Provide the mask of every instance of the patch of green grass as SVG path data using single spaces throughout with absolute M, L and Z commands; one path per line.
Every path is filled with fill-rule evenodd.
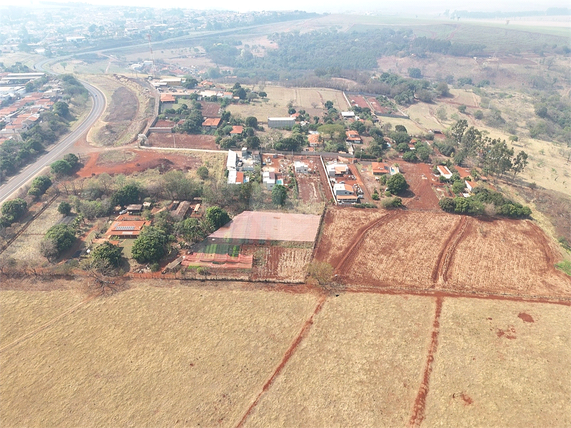
M 568 275 L 571 276 L 571 261 L 567 260 L 564 260 L 554 265 L 556 268 L 562 271 Z
M 215 253 L 216 254 L 226 254 L 230 255 L 234 257 L 238 256 L 240 252 L 240 245 L 222 244 L 208 244 L 204 248 L 203 252 L 209 254 Z

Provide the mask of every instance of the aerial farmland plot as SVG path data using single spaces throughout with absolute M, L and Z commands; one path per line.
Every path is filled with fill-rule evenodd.
M 435 300 L 431 298 L 383 295 L 345 294 L 338 297 L 329 297 L 313 320 L 314 325 L 282 371 L 244 420 L 244 427 L 295 426 L 329 427 L 395 426 L 407 426 L 417 393 L 429 343 Z

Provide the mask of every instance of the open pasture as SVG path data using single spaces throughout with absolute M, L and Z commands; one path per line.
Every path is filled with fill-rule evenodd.
M 255 395 L 274 370 L 317 303 L 314 294 L 270 293 L 263 291 L 223 291 L 206 287 L 165 289 L 161 287 L 140 286 L 111 297 L 94 300 L 23 342 L 1 353 L 0 420 L 2 426 L 56 426 L 60 427 L 141 426 L 235 426 Z M 37 301 L 36 295 L 21 292 L 22 296 L 5 298 L 8 304 L 15 299 Z
M 571 310 L 569 306 L 520 302 L 445 298 L 443 303 L 438 340 L 426 401 L 425 418 L 420 427 L 448 426 L 463 427 L 563 427 L 571 425 L 571 347 L 569 325 Z

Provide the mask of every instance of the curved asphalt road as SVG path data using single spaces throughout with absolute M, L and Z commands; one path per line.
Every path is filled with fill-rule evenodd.
M 54 162 L 64 153 L 81 137 L 87 132 L 104 111 L 105 107 L 105 98 L 103 94 L 100 90 L 84 81 L 80 81 L 91 95 L 93 101 L 93 105 L 90 113 L 77 128 L 58 142 L 50 151 L 39 158 L 38 160 L 21 170 L 19 174 L 11 178 L 4 184 L 0 188 L 0 204 L 2 203 L 42 171 L 42 169 Z M 35 65 L 35 69 L 42 69 L 47 61 L 43 61 Z

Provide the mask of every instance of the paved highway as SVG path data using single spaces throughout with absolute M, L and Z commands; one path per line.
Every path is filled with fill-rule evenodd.
M 103 93 L 95 87 L 82 80 L 81 82 L 88 91 L 93 101 L 92 109 L 88 115 L 77 128 L 62 139 L 48 152 L 33 163 L 24 168 L 19 174 L 11 178 L 4 184 L 0 188 L 0 204 L 2 203 L 42 171 L 42 169 L 59 159 L 75 142 L 87 132 L 103 112 L 105 108 L 105 99 Z M 44 64 L 48 61 L 43 61 L 35 66 L 36 69 L 43 69 Z

